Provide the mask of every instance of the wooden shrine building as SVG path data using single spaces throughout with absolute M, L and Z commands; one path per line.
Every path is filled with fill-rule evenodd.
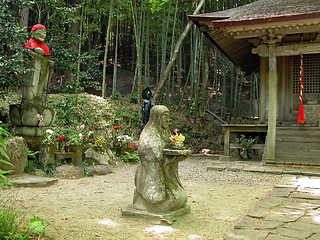
M 259 0 L 249 4 L 228 10 L 189 16 L 190 18 L 203 33 L 236 65 L 247 73 L 260 69 L 259 123 L 266 126 L 266 138 L 262 160 L 266 162 L 294 164 L 320 165 L 320 128 L 319 124 L 320 112 L 320 0 Z M 303 102 L 305 117 L 305 124 L 297 124 L 299 104 L 301 55 L 303 59 Z

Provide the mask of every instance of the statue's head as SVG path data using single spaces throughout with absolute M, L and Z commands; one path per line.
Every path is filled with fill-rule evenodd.
M 155 105 L 151 110 L 150 115 L 150 119 L 149 121 L 155 124 L 156 124 L 157 127 L 164 129 L 168 129 L 169 125 L 169 119 L 170 115 L 169 110 L 166 106 L 160 105 Z
M 37 24 L 32 27 L 31 32 L 32 38 L 34 38 L 41 41 L 44 41 L 46 37 L 46 30 L 45 26 L 44 26 L 41 24 Z
M 152 93 L 150 88 L 148 87 L 146 87 L 142 92 L 142 98 L 145 100 L 150 100 L 152 96 Z

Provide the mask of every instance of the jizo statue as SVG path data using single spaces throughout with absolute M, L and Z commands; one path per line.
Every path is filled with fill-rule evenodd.
M 50 79 L 53 73 L 53 67 L 54 63 L 50 59 L 50 49 L 44 42 L 47 29 L 42 24 L 36 24 L 31 29 L 31 38 L 24 43 L 23 47 L 31 50 L 26 55 L 29 61 L 29 71 L 25 74 L 22 86 L 22 97 L 21 104 L 10 105 L 10 118 L 13 124 L 16 125 L 16 131 L 17 135 L 36 137 L 41 135 L 38 124 L 37 114 L 40 114 L 43 118 L 44 126 L 48 126 L 53 122 L 55 114 L 54 109 L 47 107 L 45 101 L 45 91 L 47 90 Z
M 46 35 L 46 29 L 42 24 L 37 24 L 32 27 L 31 32 L 31 39 L 27 40 L 23 47 L 33 50 L 31 53 L 30 66 L 33 70 L 29 72 L 26 76 L 25 82 L 22 91 L 22 103 L 26 102 L 30 103 L 35 104 L 43 103 L 44 99 L 44 93 L 48 86 L 48 84 L 53 72 L 53 63 L 50 59 L 50 49 L 44 42 Z

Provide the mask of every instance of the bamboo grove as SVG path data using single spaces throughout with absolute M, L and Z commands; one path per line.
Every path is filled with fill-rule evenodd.
M 198 7 L 198 13 L 219 11 L 249 3 L 254 0 L 67 0 L 3 0 L 0 4 L 0 39 L 2 43 L 0 50 L 0 86 L 2 90 L 14 89 L 18 87 L 26 70 L 21 55 L 21 46 L 27 37 L 33 24 L 40 23 L 48 28 L 46 43 L 50 46 L 55 64 L 55 72 L 53 82 L 59 82 L 49 90 L 53 92 L 79 92 L 94 88 L 98 94 L 105 97 L 118 94 L 121 90 L 117 83 L 118 73 L 122 68 L 131 71 L 133 77 L 127 79 L 127 84 L 131 89 L 131 94 L 136 96 L 140 105 L 142 89 L 148 86 L 157 94 L 157 101 L 178 107 L 182 104 L 188 104 L 191 113 L 201 117 L 207 108 L 224 118 L 241 116 L 243 113 L 255 115 L 258 97 L 258 78 L 256 73 L 246 76 L 215 48 L 193 24 L 188 24 L 188 15 L 192 15 Z M 245 109 L 250 104 L 250 113 Z

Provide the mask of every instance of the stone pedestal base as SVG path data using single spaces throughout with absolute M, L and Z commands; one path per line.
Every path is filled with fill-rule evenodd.
M 172 224 L 176 219 L 176 218 L 190 213 L 190 206 L 186 205 L 182 208 L 172 211 L 165 213 L 152 213 L 135 209 L 131 203 L 130 205 L 122 207 L 121 206 L 121 210 L 122 216 L 135 216 L 141 218 L 145 218 L 155 223 L 156 224 Z

